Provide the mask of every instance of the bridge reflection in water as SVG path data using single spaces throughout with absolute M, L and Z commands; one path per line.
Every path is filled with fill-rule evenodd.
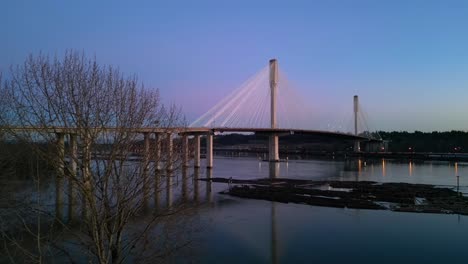
M 153 193 L 154 197 L 147 197 L 151 200 L 145 201 L 148 205 L 149 210 L 164 210 L 170 208 L 174 208 L 182 204 L 188 204 L 197 207 L 219 207 L 219 201 L 213 192 L 222 190 L 227 188 L 227 184 L 215 184 L 208 181 L 198 181 L 202 178 L 225 177 L 227 172 L 220 173 L 220 170 L 212 169 L 185 167 L 177 171 L 171 172 L 161 171 L 159 177 L 159 182 L 162 183 L 157 190 Z M 428 164 L 422 165 L 413 161 L 397 163 L 393 162 L 389 163 L 385 160 L 370 160 L 350 159 L 342 162 L 330 162 L 333 166 L 337 166 L 337 170 L 332 170 L 332 174 L 343 172 L 348 172 L 347 180 L 368 180 L 367 174 L 372 174 L 376 177 L 381 177 L 384 182 L 386 177 L 394 177 L 394 174 L 408 173 L 407 175 L 417 179 L 422 173 L 420 168 L 432 169 L 432 165 Z M 282 215 L 282 206 L 274 202 L 265 202 L 268 217 L 264 227 L 269 229 L 269 234 L 268 241 L 262 242 L 264 246 L 268 246 L 272 264 L 281 262 L 281 251 L 282 247 L 280 238 L 282 238 L 281 226 L 284 225 Z M 295 161 L 283 162 L 258 162 L 258 169 L 256 160 L 252 159 L 246 163 L 238 163 L 247 166 L 254 166 L 253 170 L 258 171 L 251 175 L 263 176 L 275 178 L 287 177 L 288 167 L 293 178 L 297 164 L 309 164 L 316 161 L 309 161 L 299 162 Z M 219 159 L 219 164 L 225 167 L 219 168 L 228 171 L 232 174 L 240 171 L 232 168 L 237 165 L 236 160 L 247 160 L 242 159 Z M 457 163 L 444 164 L 444 168 L 449 167 L 449 170 L 445 173 L 454 174 L 463 173 L 464 166 Z M 58 206 L 66 205 L 66 201 L 62 201 Z M 244 175 L 239 175 L 239 177 L 247 177 Z M 320 163 L 328 163 L 328 160 Z M 66 200 L 66 196 L 60 196 Z M 321 164 L 322 167 L 329 166 Z M 303 172 L 301 177 L 305 177 Z M 222 206 L 230 206 L 226 204 Z
M 203 178 L 209 179 L 216 177 L 214 169 L 208 168 L 195 168 L 190 166 L 188 167 L 182 167 L 178 170 L 155 170 L 150 176 L 154 179 L 152 190 L 145 190 L 141 192 L 141 199 L 142 209 L 148 212 L 152 210 L 170 210 L 182 204 L 190 204 L 194 205 L 204 203 L 214 203 L 213 185 L 211 181 L 199 181 Z M 348 159 L 341 162 L 329 163 L 337 168 L 328 172 L 324 171 L 323 178 L 336 179 L 368 180 L 368 175 L 380 175 L 383 181 L 391 181 L 397 172 L 393 171 L 394 165 L 389 168 L 385 159 L 379 160 Z M 78 196 L 75 194 L 70 195 L 67 191 L 70 184 L 66 181 L 55 181 L 54 185 L 62 184 L 55 189 L 64 191 L 59 195 L 54 194 L 55 206 L 55 214 L 56 218 L 63 222 L 71 222 L 80 219 L 77 215 L 84 214 L 84 209 Z M 291 162 L 295 164 L 299 161 L 268 162 L 258 161 L 258 175 L 263 175 L 272 179 L 280 178 L 297 177 L 294 171 L 290 171 L 289 167 Z M 421 173 L 416 171 L 420 165 L 414 161 L 401 162 L 395 163 L 406 167 L 406 175 L 410 177 L 415 177 Z M 447 164 L 454 176 L 453 184 L 456 185 L 456 178 L 459 174 L 459 163 L 447 163 Z M 230 177 L 246 177 L 243 175 L 233 175 Z M 218 187 L 218 191 L 223 188 L 227 188 L 227 185 Z M 432 168 L 431 162 L 427 167 Z M 340 175 L 346 174 L 345 179 Z M 399 169 L 398 173 L 403 172 Z M 308 177 L 304 175 L 300 177 Z
M 212 179 L 213 169 L 208 169 L 204 170 L 197 168 L 182 167 L 180 170 L 157 170 L 149 177 L 154 177 L 154 185 L 152 190 L 145 190 L 151 186 L 142 187 L 141 196 L 141 201 L 135 206 L 141 206 L 142 213 L 148 213 L 152 211 L 159 212 L 174 210 L 181 206 L 196 206 L 208 203 L 213 203 L 213 190 L 211 181 L 199 181 L 202 178 Z M 74 223 L 80 219 L 77 215 L 86 215 L 85 208 L 80 200 L 73 197 L 64 192 L 59 195 L 54 196 L 55 219 L 63 223 Z M 55 181 L 54 185 L 60 184 L 61 186 L 54 189 L 59 190 L 67 190 L 69 182 L 63 181 Z
M 208 180 L 204 181 L 199 180 L 203 178 L 209 179 L 213 178 L 213 169 L 186 167 L 181 167 L 180 170 L 156 170 L 148 176 L 155 178 L 152 192 L 142 191 L 142 215 L 148 215 L 155 213 L 162 215 L 173 210 L 177 210 L 182 207 L 187 208 L 191 207 L 196 210 L 201 207 L 216 207 L 213 191 L 220 191 L 229 187 L 221 184 L 214 188 L 212 182 Z M 74 205 L 68 203 L 67 196 L 63 195 L 61 200 L 56 203 L 56 218 L 61 217 L 59 218 L 63 223 L 70 222 L 74 219 L 73 215 L 79 214 L 83 207 Z M 277 229 L 277 220 L 276 203 L 271 201 L 271 215 L 270 230 L 271 234 L 270 241 L 272 263 L 279 263 Z M 280 178 L 280 168 L 287 168 L 287 162 L 261 162 L 268 165 L 268 175 L 272 178 Z M 66 209 L 68 214 L 64 215 L 62 214 Z

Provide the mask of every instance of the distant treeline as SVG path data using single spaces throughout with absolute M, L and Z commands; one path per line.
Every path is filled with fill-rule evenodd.
M 224 135 L 216 135 L 214 140 L 215 144 L 226 145 L 232 145 L 255 144 L 263 144 L 264 142 L 268 142 L 269 138 L 267 135 L 259 135 L 251 134 L 247 135 L 241 134 L 228 134 Z M 323 143 L 332 144 L 341 143 L 343 142 L 326 136 L 314 135 L 292 135 L 284 135 L 280 136 L 281 144 L 295 145 L 308 144 L 318 144 Z M 202 137 L 202 144 L 204 140 Z
M 284 135 L 280 136 L 280 149 L 288 148 L 292 148 L 300 150 L 321 151 L 342 151 L 351 150 L 354 143 L 350 141 L 336 140 L 338 139 L 317 135 L 292 135 Z M 248 145 L 257 147 L 262 146 L 267 148 L 267 143 L 270 138 L 266 135 L 257 135 L 251 134 L 247 135 L 243 134 L 226 134 L 222 135 L 216 135 L 214 139 L 214 145 L 216 146 Z M 204 138 L 202 138 L 202 146 L 204 146 Z
M 451 152 L 468 152 L 468 132 L 461 131 L 439 132 L 436 131 L 432 132 L 426 132 L 416 131 L 411 133 L 406 131 L 400 132 L 386 132 L 380 131 L 379 133 L 383 140 L 389 140 L 389 151 L 396 152 L 444 152 L 442 153 Z
M 445 153 L 450 152 L 468 152 L 468 132 L 460 131 L 438 132 L 424 132 L 418 131 L 412 132 L 400 131 L 388 132 L 380 131 L 379 133 L 382 139 L 389 141 L 387 151 L 396 152 L 441 152 Z M 331 146 L 335 150 L 350 150 L 353 142 L 343 142 L 339 140 L 314 136 L 296 135 L 287 135 L 280 138 L 280 144 L 292 145 L 296 146 L 305 145 L 316 150 L 330 150 Z M 229 145 L 260 144 L 268 140 L 268 136 L 235 134 L 228 134 L 226 135 L 219 135 L 215 136 L 215 145 Z

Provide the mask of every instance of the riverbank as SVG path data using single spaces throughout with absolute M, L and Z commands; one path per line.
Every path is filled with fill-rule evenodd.
M 295 203 L 329 207 L 363 209 L 385 210 L 424 213 L 455 214 L 468 215 L 468 197 L 464 197 L 458 192 L 450 188 L 424 184 L 394 183 L 380 183 L 369 181 L 316 181 L 280 178 L 276 179 L 260 179 L 244 180 L 228 178 L 215 178 L 209 179 L 205 178 L 201 180 L 228 184 L 229 188 L 220 193 L 245 198 L 266 200 L 285 203 Z

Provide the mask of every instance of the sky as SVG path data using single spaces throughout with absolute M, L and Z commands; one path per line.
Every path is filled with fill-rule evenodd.
M 373 130 L 431 131 L 436 130 L 468 130 L 468 1 L 392 0 L 355 0 L 261 1 L 247 0 L 225 1 L 218 0 L 124 1 L 0 0 L 0 71 L 7 72 L 10 65 L 21 64 L 29 54 L 45 53 L 59 56 L 69 49 L 82 51 L 89 56 L 95 56 L 100 63 L 118 66 L 125 73 L 138 75 L 147 88 L 159 89 L 164 102 L 178 104 L 189 121 L 193 121 L 266 65 L 271 58 L 277 58 L 281 69 L 303 97 L 321 115 L 333 121 L 342 118 L 343 113 L 351 116 L 353 95 L 357 94 L 368 118 L 369 127 Z

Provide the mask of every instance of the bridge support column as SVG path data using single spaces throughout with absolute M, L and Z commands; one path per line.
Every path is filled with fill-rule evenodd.
M 189 151 L 188 138 L 187 134 L 183 134 L 182 139 L 183 157 L 183 167 L 188 167 L 189 155 Z
M 160 185 L 161 185 L 160 181 L 161 171 L 161 135 L 158 133 L 154 133 L 155 137 L 154 161 L 155 178 L 154 181 L 154 198 L 155 208 L 157 209 L 159 208 L 160 200 L 160 194 L 161 190 Z
M 82 218 L 88 220 L 89 220 L 91 216 L 90 214 L 91 206 L 94 202 L 93 187 L 93 182 L 92 184 L 93 179 L 91 175 L 91 147 L 92 141 L 88 133 L 82 136 L 82 145 L 83 145 L 81 150 L 82 154 L 82 167 L 81 165 L 82 170 L 83 184 L 82 207 Z
M 171 133 L 167 133 L 167 162 L 166 167 L 167 171 L 172 171 L 173 169 L 173 142 L 172 135 Z
M 68 217 L 70 222 L 74 220 L 74 209 L 76 201 L 75 186 L 75 182 L 78 181 L 77 176 L 77 161 L 78 157 L 77 144 L 77 135 L 75 134 L 70 134 L 69 136 L 70 154 L 70 173 L 68 181 Z
M 276 113 L 277 97 L 278 75 L 278 63 L 276 59 L 271 59 L 269 62 L 270 84 L 270 115 L 271 127 L 272 129 L 277 128 L 277 118 Z
M 358 96 L 356 95 L 355 94 L 353 102 L 354 104 L 354 133 L 357 137 L 358 133 L 358 113 L 359 109 Z M 357 139 L 354 143 L 354 152 L 359 152 L 360 150 L 360 143 Z
M 195 135 L 194 138 L 194 167 L 196 168 L 200 168 L 200 135 Z
M 146 174 L 148 169 L 150 152 L 150 140 L 149 133 L 143 133 L 144 138 L 143 155 L 143 173 Z
M 156 133 L 154 133 L 155 138 L 155 142 L 154 159 L 156 173 L 157 172 L 162 169 L 161 168 L 160 162 L 161 160 L 161 141 L 160 134 Z
M 360 142 L 356 140 L 354 143 L 354 152 L 360 152 L 361 151 L 360 146 Z
M 273 134 L 269 136 L 269 161 L 272 162 L 278 162 L 279 160 L 279 148 L 278 139 L 278 135 L 274 134 Z
M 57 221 L 62 221 L 63 219 L 62 215 L 63 203 L 63 190 L 64 169 L 65 149 L 65 144 L 64 142 L 65 134 L 61 133 L 56 133 L 57 141 L 57 146 L 56 169 L 56 180 L 55 184 L 56 190 L 55 212 Z
M 173 172 L 172 170 L 168 170 L 166 176 L 166 206 L 167 208 L 171 208 L 172 207 L 173 199 L 172 184 L 173 186 Z
M 277 128 L 277 121 L 276 110 L 277 98 L 278 74 L 278 63 L 276 59 L 273 59 L 269 61 L 270 85 L 270 97 L 271 101 L 270 104 L 271 124 L 271 128 L 273 129 Z M 278 139 L 278 135 L 272 133 L 269 138 L 269 162 L 278 162 L 279 160 Z
M 150 133 L 143 133 L 144 139 L 143 160 L 142 177 L 143 175 L 143 198 L 144 208 L 146 209 L 148 205 L 149 188 L 148 184 L 149 170 L 150 150 Z
M 210 169 L 213 167 L 213 133 L 212 135 L 211 132 L 206 136 L 206 154 L 207 168 Z

